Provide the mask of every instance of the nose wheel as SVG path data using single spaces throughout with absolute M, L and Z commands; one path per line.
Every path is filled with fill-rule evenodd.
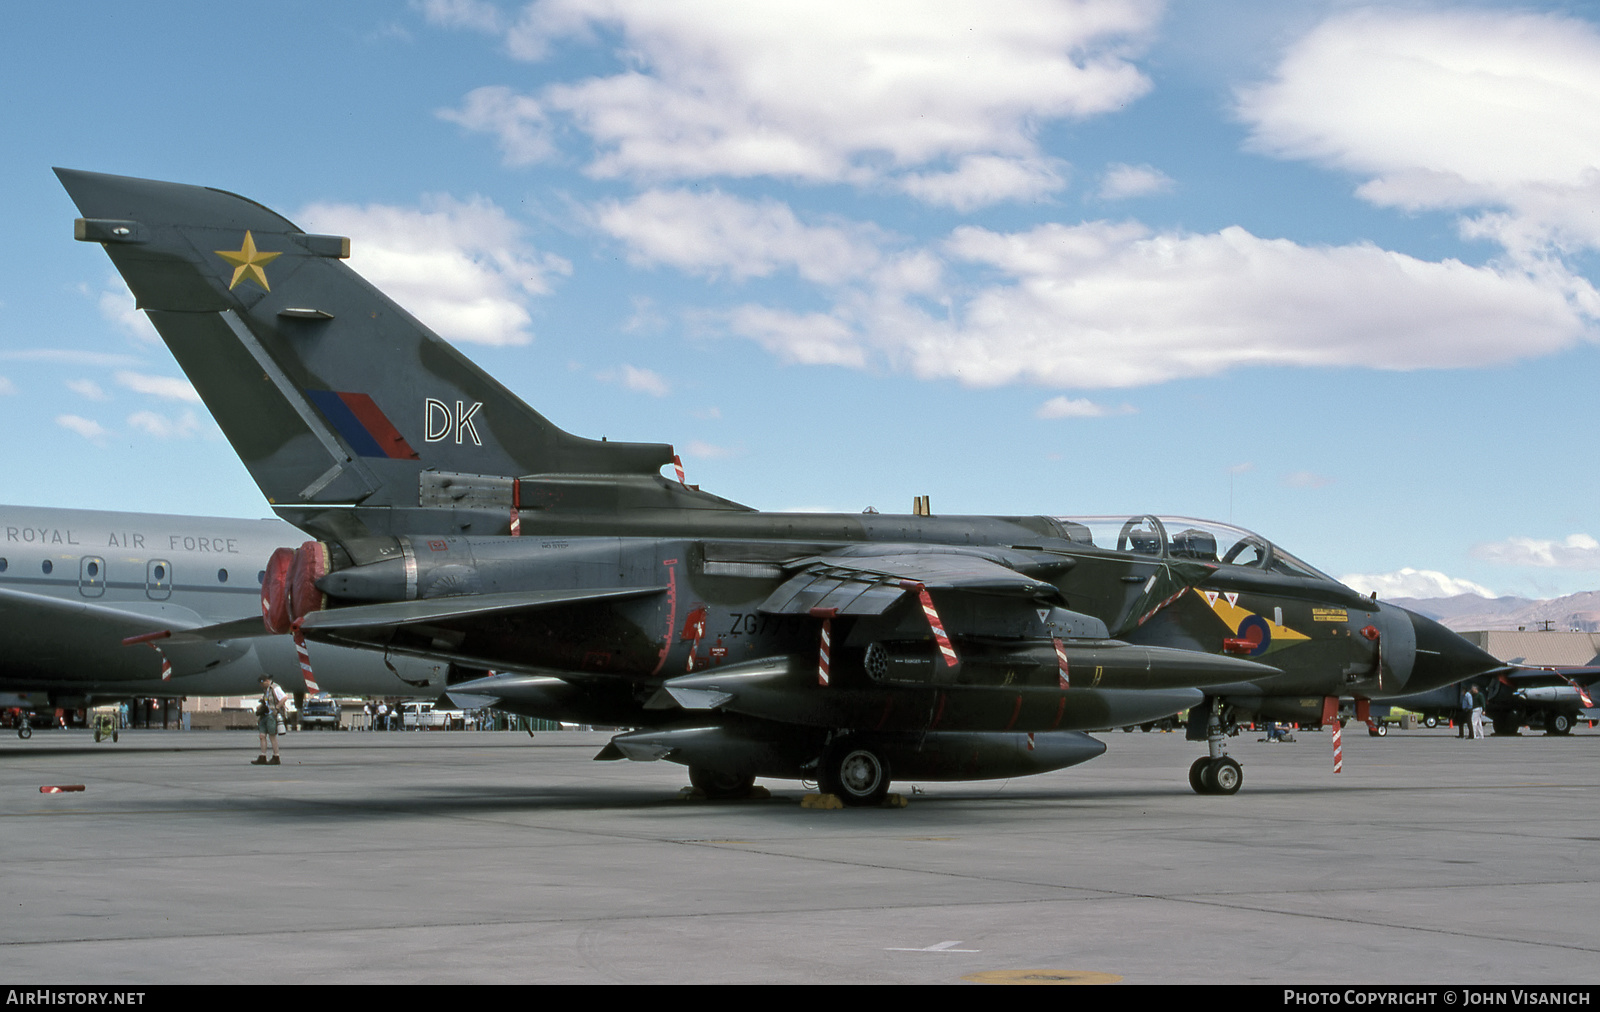
M 1231 757 L 1225 756 L 1216 759 L 1202 757 L 1193 763 L 1189 771 L 1189 782 L 1195 793 L 1215 795 L 1233 795 L 1239 791 L 1243 777 L 1241 765 Z

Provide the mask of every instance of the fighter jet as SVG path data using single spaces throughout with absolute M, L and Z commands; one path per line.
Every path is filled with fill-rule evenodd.
M 740 795 L 758 776 L 812 780 L 850 805 L 879 803 L 898 779 L 965 781 L 1042 772 L 1089 760 L 1105 747 L 1084 731 L 1152 720 L 1186 709 L 1209 750 L 1190 770 L 1196 791 L 1233 794 L 1243 776 L 1224 744 L 1237 715 L 1323 705 L 1325 697 L 1413 692 L 1496 667 L 1499 663 L 1431 621 L 1355 593 L 1254 534 L 1223 525 L 1151 517 L 935 516 L 921 499 L 913 515 L 761 513 L 661 473 L 677 460 L 670 445 L 586 440 L 553 425 L 346 266 L 348 238 L 308 234 L 266 207 L 219 189 L 57 169 L 80 213 L 75 238 L 102 245 L 278 514 L 316 539 L 272 557 L 262 583 L 264 628 L 317 641 L 450 663 L 453 697 L 473 697 L 521 714 L 626 727 L 598 757 L 678 761 L 708 794 Z
M 263 671 L 293 694 L 308 690 L 291 637 L 175 641 L 168 634 L 259 614 L 260 583 L 273 550 L 302 541 L 293 528 L 280 520 L 247 520 L 0 505 L 0 694 L 42 694 L 51 707 L 80 708 L 97 699 L 254 694 Z M 313 659 L 329 688 L 343 693 L 438 696 L 445 686 L 445 666 L 408 656 L 387 667 L 378 655 L 318 644 Z

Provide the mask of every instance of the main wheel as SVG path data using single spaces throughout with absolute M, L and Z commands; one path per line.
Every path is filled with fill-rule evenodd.
M 1388 726 L 1384 723 L 1378 723 L 1373 725 L 1369 725 L 1369 735 L 1375 737 L 1382 737 L 1387 735 L 1388 731 Z
M 1438 719 L 1432 716 L 1428 716 L 1423 719 L 1423 723 L 1426 728 L 1432 729 L 1437 727 L 1438 723 Z
M 1188 776 L 1190 785 L 1197 794 L 1207 794 L 1212 792 L 1206 778 L 1207 770 L 1211 761 L 1208 757 L 1201 757 L 1191 765 Z
M 1501 736 L 1518 736 L 1522 721 L 1521 714 L 1512 714 L 1495 716 L 1491 719 L 1494 733 Z
M 27 739 L 31 738 L 32 732 L 32 727 L 25 722 L 18 728 L 18 736 L 22 739 Z
M 1573 725 L 1573 719 L 1569 714 L 1559 712 L 1550 715 L 1546 721 L 1547 733 L 1554 735 L 1565 735 L 1571 732 Z
M 1237 761 L 1230 757 L 1225 756 L 1212 762 L 1205 776 L 1205 781 L 1211 788 L 1211 793 L 1226 795 L 1236 794 L 1242 783 L 1242 769 Z
M 729 799 L 746 797 L 754 783 L 755 777 L 735 774 L 699 767 L 691 766 L 688 771 L 691 785 L 703 792 L 708 799 Z
M 877 751 L 870 747 L 844 740 L 833 744 L 824 757 L 819 777 L 819 785 L 824 792 L 836 795 L 848 806 L 865 806 L 879 804 L 887 796 L 890 779 L 888 763 Z

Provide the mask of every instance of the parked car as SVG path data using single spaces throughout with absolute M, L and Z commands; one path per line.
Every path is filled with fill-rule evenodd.
M 402 727 L 407 730 L 459 730 L 465 728 L 466 716 L 463 710 L 440 708 L 434 702 L 421 701 L 402 703 Z
M 300 713 L 300 728 L 305 729 L 320 727 L 335 730 L 339 729 L 341 709 L 337 700 L 326 692 L 306 698 Z

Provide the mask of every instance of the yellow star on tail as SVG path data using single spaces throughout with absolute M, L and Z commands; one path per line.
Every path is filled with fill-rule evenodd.
M 264 290 L 271 291 L 262 266 L 281 256 L 281 252 L 263 252 L 257 250 L 251 232 L 247 230 L 241 248 L 236 251 L 213 251 L 228 263 L 235 267 L 229 286 L 230 291 L 243 280 L 247 279 L 256 283 Z

